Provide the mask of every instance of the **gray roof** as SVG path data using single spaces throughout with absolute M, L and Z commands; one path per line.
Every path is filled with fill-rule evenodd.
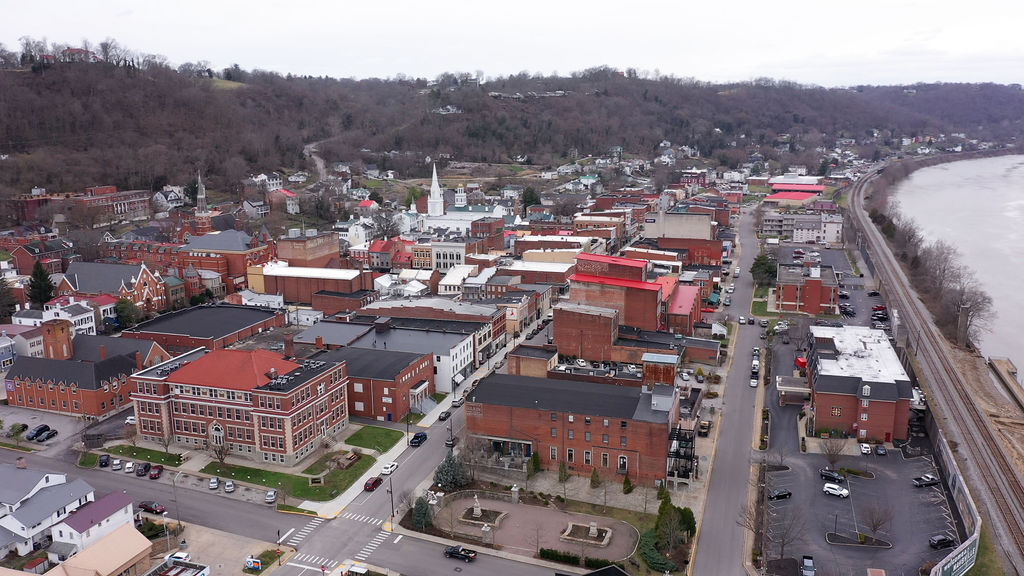
M 404 370 L 422 359 L 424 353 L 413 353 L 390 350 L 347 347 L 325 352 L 315 356 L 310 359 L 335 362 L 346 361 L 346 374 L 350 377 L 385 380 L 394 380 Z
M 313 344 L 318 336 L 322 337 L 324 345 L 339 346 L 347 346 L 369 331 L 373 330 L 372 326 L 365 324 L 357 324 L 353 323 L 324 321 L 318 323 L 302 332 L 295 335 L 294 342 L 304 344 Z
M 24 503 L 21 507 L 14 511 L 13 516 L 20 522 L 26 526 L 34 526 L 52 515 L 59 509 L 86 496 L 94 491 L 93 487 L 80 478 L 67 483 L 41 489 Z
M 69 516 L 62 521 L 71 528 L 82 533 L 106 519 L 116 512 L 131 505 L 132 501 L 125 492 L 115 491 L 76 510 Z
M 41 470 L 29 469 L 21 469 L 9 464 L 0 464 L 0 504 L 15 504 L 19 502 L 38 484 L 43 481 L 44 477 L 50 473 Z
M 141 269 L 141 265 L 118 264 L 76 261 L 70 265 L 64 275 L 73 288 L 80 292 L 89 293 L 118 293 L 122 283 L 130 287 L 132 278 L 137 278 Z
M 649 393 L 644 394 L 643 388 L 520 376 L 495 373 L 481 380 L 467 400 L 474 403 L 533 409 L 639 421 L 668 422 L 668 414 L 653 412 L 650 407 Z
M 819 374 L 814 379 L 813 388 L 816 393 L 825 393 L 857 396 L 859 398 L 875 401 L 883 401 L 894 402 L 901 398 L 906 399 L 912 398 L 912 384 L 908 381 L 902 380 L 894 382 L 871 382 L 855 376 L 825 375 Z M 870 389 L 870 396 L 863 396 L 863 385 L 868 385 Z
M 218 305 L 214 306 L 198 306 L 173 312 L 159 316 L 150 321 L 144 322 L 125 332 L 134 333 L 142 333 L 146 332 L 166 334 L 180 334 L 200 338 L 220 338 L 266 320 L 276 315 L 276 311 L 243 306 Z
M 448 333 L 430 330 L 422 330 L 399 328 L 391 328 L 382 332 L 372 331 L 365 334 L 351 344 L 353 347 L 374 348 L 443 355 L 449 355 L 452 348 L 468 338 L 472 339 L 472 335 Z
M 140 352 L 144 358 L 155 344 L 150 341 L 131 338 L 125 338 L 96 335 L 76 335 L 73 340 L 73 360 L 92 361 L 100 360 L 100 346 L 104 347 L 107 358 L 118 355 L 128 355 L 134 358 L 135 352 Z
M 245 251 L 250 249 L 253 239 L 250 235 L 244 232 L 231 229 L 191 237 L 186 245 L 178 249 L 182 251 L 201 250 L 205 249 L 212 250 Z
M 19 356 L 8 372 L 7 379 L 18 379 L 40 380 L 44 382 L 52 381 L 56 383 L 75 384 L 81 389 L 90 390 L 99 389 L 104 381 L 132 375 L 136 368 L 136 362 L 131 356 L 117 355 L 102 361 L 92 362 L 77 360 L 62 360 L 37 357 Z

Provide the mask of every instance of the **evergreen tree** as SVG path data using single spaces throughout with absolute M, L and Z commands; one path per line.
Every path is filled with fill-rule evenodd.
M 445 492 L 450 492 L 458 488 L 468 485 L 471 481 L 461 458 L 456 456 L 450 452 L 438 466 L 434 475 L 434 482 L 440 486 Z
M 431 523 L 431 509 L 426 499 L 421 496 L 416 499 L 413 511 L 412 520 L 413 524 L 417 529 L 422 530 Z
M 128 328 L 133 326 L 138 322 L 141 317 L 141 313 L 134 303 L 130 299 L 122 298 L 117 301 L 115 308 L 117 320 L 122 328 Z
M 600 486 L 601 482 L 600 476 L 598 472 L 597 468 L 593 468 L 590 480 L 590 484 L 591 488 L 597 488 Z
M 16 300 L 5 277 L 0 276 L 0 322 L 4 323 L 8 323 L 14 311 Z
M 28 287 L 27 296 L 29 301 L 40 308 L 47 302 L 53 298 L 55 286 L 49 275 L 38 260 L 33 267 Z

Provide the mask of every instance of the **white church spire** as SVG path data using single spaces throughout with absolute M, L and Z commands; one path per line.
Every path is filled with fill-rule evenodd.
M 444 215 L 444 197 L 437 178 L 436 164 L 434 163 L 431 187 L 428 202 L 428 216 L 432 217 Z

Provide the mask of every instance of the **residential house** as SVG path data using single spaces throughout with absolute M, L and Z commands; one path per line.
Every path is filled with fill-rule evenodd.
M 62 272 L 66 266 L 65 259 L 71 255 L 73 248 L 71 244 L 61 239 L 53 239 L 51 240 L 42 240 L 20 245 L 11 251 L 11 255 L 19 274 L 30 275 L 36 262 L 40 262 L 48 273 L 55 274 Z
M 0 557 L 13 552 L 20 556 L 25 556 L 33 552 L 35 544 L 42 545 L 50 536 L 51 528 L 64 520 L 75 511 L 95 499 L 93 488 L 83 480 L 77 479 L 68 482 L 67 475 L 28 468 L 22 458 L 16 465 L 0 464 Z
M 50 561 L 55 564 L 65 561 L 123 526 L 134 529 L 134 517 L 132 499 L 123 491 L 115 491 L 84 505 L 52 527 L 51 534 L 53 540 L 47 551 Z
M 151 270 L 145 263 L 137 265 L 90 262 L 73 262 L 56 287 L 56 294 L 61 295 L 76 296 L 84 299 L 106 295 L 130 300 L 143 312 L 150 313 L 166 309 L 166 289 L 160 274 Z
M 55 319 L 63 319 L 69 321 L 73 326 L 76 333 L 81 334 L 96 334 L 96 322 L 95 311 L 83 302 L 76 302 L 74 297 L 69 297 L 63 306 L 59 299 L 52 300 L 46 304 L 44 310 L 30 309 L 18 309 L 11 318 L 14 324 L 26 326 L 41 326 L 44 322 Z

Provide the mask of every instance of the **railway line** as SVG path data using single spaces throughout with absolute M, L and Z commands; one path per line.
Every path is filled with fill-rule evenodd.
M 899 310 L 906 325 L 914 336 L 914 350 L 920 371 L 918 375 L 927 385 L 931 407 L 940 421 L 945 435 L 957 443 L 956 456 L 978 507 L 982 510 L 1008 573 L 1021 575 L 1024 565 L 1024 487 L 1017 467 L 1007 453 L 987 416 L 972 396 L 969 383 L 953 360 L 948 343 L 932 322 L 930 313 L 919 299 L 879 231 L 871 222 L 864 208 L 864 196 L 878 172 L 855 183 L 850 194 L 851 213 L 869 243 L 877 273 L 890 288 L 887 295 L 890 307 Z

